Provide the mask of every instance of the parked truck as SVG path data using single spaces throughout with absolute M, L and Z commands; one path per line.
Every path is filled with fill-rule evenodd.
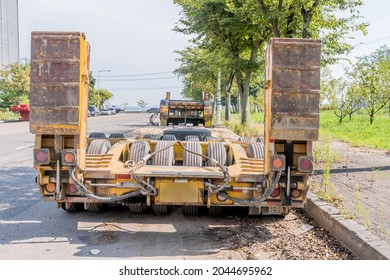
M 203 100 L 172 100 L 170 92 L 166 92 L 166 98 L 160 101 L 160 125 L 163 126 L 174 125 L 187 124 L 191 124 L 194 126 L 202 125 L 209 128 L 212 124 L 212 105 L 208 98 L 204 98 Z
M 201 209 L 207 209 L 212 214 L 218 214 L 226 207 L 247 208 L 249 214 L 269 214 L 286 215 L 291 208 L 302 207 L 308 190 L 307 180 L 313 170 L 312 143 L 318 138 L 319 120 L 320 59 L 321 51 L 320 41 L 305 39 L 272 39 L 266 51 L 265 92 L 265 122 L 264 137 L 255 142 L 243 138 L 238 141 L 219 139 L 210 136 L 212 128 L 166 129 L 163 136 L 137 138 L 125 138 L 123 134 L 112 134 L 107 139 L 104 133 L 95 133 L 87 136 L 87 108 L 89 61 L 89 46 L 83 33 L 71 32 L 32 32 L 31 56 L 31 103 L 30 131 L 35 134 L 34 167 L 38 173 L 36 181 L 42 197 L 69 211 L 87 210 L 96 212 L 103 210 L 105 205 L 113 203 L 127 205 L 132 213 L 141 213 L 150 207 L 158 214 L 168 214 L 174 206 L 181 206 L 185 214 L 198 214 Z

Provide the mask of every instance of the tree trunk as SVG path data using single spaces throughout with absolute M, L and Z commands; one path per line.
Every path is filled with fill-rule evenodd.
M 241 124 L 243 124 L 244 125 L 249 123 L 250 117 L 250 112 L 249 93 L 250 85 L 251 71 L 247 71 L 245 77 L 244 85 L 244 89 L 242 95 L 241 105 L 242 105 Z
M 240 114 L 241 112 L 242 105 L 241 104 L 243 92 L 242 77 L 241 71 L 239 70 L 237 70 L 236 73 L 236 82 L 238 90 L 237 97 L 237 113 Z
M 227 81 L 224 81 L 223 87 L 225 95 L 225 119 L 226 121 L 230 121 L 230 110 L 231 98 L 230 93 L 227 88 Z
M 212 106 L 212 116 L 213 118 L 216 112 L 216 106 L 217 104 L 216 99 L 217 98 L 213 97 Z
M 373 110 L 370 114 L 370 125 L 372 125 L 374 120 L 374 114 Z

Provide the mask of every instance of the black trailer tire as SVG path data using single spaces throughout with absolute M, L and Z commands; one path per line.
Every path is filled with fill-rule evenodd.
M 109 138 L 125 138 L 125 135 L 122 133 L 111 133 L 109 136 Z
M 207 156 L 215 160 L 220 164 L 222 165 L 226 165 L 227 157 L 227 155 L 225 147 L 222 142 L 210 142 L 207 148 Z M 217 164 L 212 161 L 208 160 L 208 166 L 218 166 Z
M 101 212 L 105 210 L 106 206 L 106 204 L 100 203 L 88 203 L 86 206 L 86 210 L 90 212 L 100 213 Z
M 111 146 L 111 144 L 108 140 L 104 139 L 94 139 L 89 145 L 87 150 L 87 154 L 105 154 L 110 150 Z
M 145 212 L 147 208 L 147 204 L 144 202 L 133 202 L 128 204 L 129 212 L 133 214 L 141 214 Z
M 62 209 L 68 212 L 77 212 L 82 211 L 84 210 L 84 206 L 83 203 L 71 203 L 68 209 L 66 208 L 66 204 L 64 203 L 63 202 L 61 206 L 62 208 Z
M 264 145 L 260 142 L 257 142 L 249 144 L 246 150 L 247 156 L 250 158 L 260 159 L 264 159 Z
M 172 210 L 172 205 L 163 205 L 157 204 L 159 205 L 153 204 L 152 207 L 155 213 L 155 214 L 162 215 L 170 214 Z
M 263 144 L 264 146 L 264 138 L 262 137 L 258 137 L 256 140 L 256 142 L 259 142 Z
M 174 163 L 174 150 L 172 144 L 172 142 L 168 141 L 158 141 L 156 145 L 155 144 L 154 152 L 159 151 L 160 151 L 153 155 L 152 160 L 152 165 L 165 166 L 172 166 Z
M 208 214 L 214 216 L 219 216 L 223 214 L 224 207 L 220 206 L 212 206 L 209 208 L 207 208 Z
M 182 207 L 182 211 L 184 215 L 199 215 L 201 208 L 201 206 L 193 205 L 183 205 Z
M 243 136 L 245 137 L 239 137 L 238 140 L 240 142 L 251 142 L 251 138 L 249 137 Z
M 90 134 L 89 137 L 90 138 L 101 139 L 105 139 L 106 137 L 106 135 L 102 132 L 94 132 Z
M 185 141 L 192 141 L 199 142 L 200 140 L 198 136 L 196 135 L 189 135 L 185 137 Z
M 200 167 L 202 166 L 203 161 L 202 156 L 196 154 L 202 154 L 202 148 L 199 142 L 187 142 L 185 147 L 186 149 L 183 154 L 183 166 Z
M 201 141 L 205 141 L 206 137 L 211 137 L 211 131 L 207 129 L 203 128 L 192 129 L 190 128 L 174 128 L 172 129 L 168 129 L 163 131 L 164 136 L 165 135 L 174 135 L 176 138 L 176 140 L 185 141 L 186 136 L 191 136 L 189 135 L 197 136 Z
M 136 141 L 133 143 L 132 143 L 130 147 L 129 158 L 130 161 L 137 162 L 139 161 L 150 153 L 150 146 L 148 142 L 140 140 L 141 141 Z
M 145 139 L 158 140 L 159 138 L 159 136 L 155 134 L 146 134 L 141 138 Z
M 165 141 L 176 141 L 176 139 L 175 135 L 167 134 L 165 135 L 163 135 L 162 140 Z

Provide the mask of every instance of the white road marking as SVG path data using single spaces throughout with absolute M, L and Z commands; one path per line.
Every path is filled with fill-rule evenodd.
M 15 148 L 17 150 L 24 149 L 25 148 L 29 148 L 34 146 L 34 144 L 29 144 L 31 145 L 27 145 Z

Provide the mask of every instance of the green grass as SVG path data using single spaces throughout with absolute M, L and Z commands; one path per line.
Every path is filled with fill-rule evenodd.
M 0 111 L 0 120 L 17 120 L 19 119 L 19 115 L 17 113 L 7 110 L 3 111 Z
M 352 121 L 349 121 L 348 116 L 340 125 L 337 117 L 334 115 L 333 111 L 322 111 L 320 117 L 320 136 L 330 136 L 335 139 L 343 140 L 355 146 L 362 146 L 390 150 L 390 120 L 388 111 L 385 110 L 377 114 L 372 125 L 370 125 L 368 116 L 364 110 L 352 115 Z
M 238 114 L 231 114 L 231 118 L 229 122 L 225 121 L 224 114 L 221 114 L 222 125 L 226 127 L 235 133 L 240 136 L 257 137 L 264 134 L 263 133 L 264 125 L 263 127 L 264 119 L 264 114 L 262 113 L 251 113 L 250 120 L 250 124 L 248 125 L 242 125 L 240 121 L 242 117 Z

